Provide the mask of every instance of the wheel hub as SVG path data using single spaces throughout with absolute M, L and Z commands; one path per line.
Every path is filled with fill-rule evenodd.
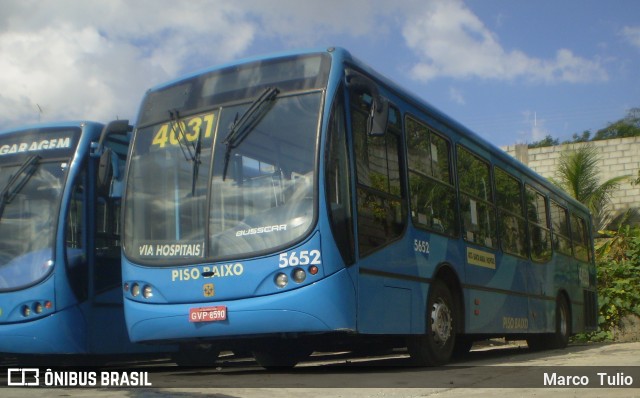
M 452 319 L 451 312 L 447 305 L 440 300 L 433 305 L 431 313 L 432 326 L 431 329 L 434 340 L 438 345 L 444 345 L 452 335 Z

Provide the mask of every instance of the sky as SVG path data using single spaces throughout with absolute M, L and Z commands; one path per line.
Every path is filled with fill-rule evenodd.
M 146 89 L 171 79 L 224 62 L 282 51 L 339 46 L 498 146 L 535 142 L 549 135 L 562 141 L 588 130 L 594 132 L 624 117 L 629 109 L 640 106 L 640 1 L 632 0 L 394 0 L 182 0 L 3 0 L 0 16 L 0 130 L 40 122 L 83 119 L 105 122 L 118 118 L 134 120 Z

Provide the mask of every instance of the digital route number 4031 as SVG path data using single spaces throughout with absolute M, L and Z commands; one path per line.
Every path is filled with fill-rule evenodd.
M 160 126 L 153 139 L 151 145 L 163 148 L 168 144 L 175 146 L 179 145 L 179 140 L 185 139 L 189 142 L 193 142 L 197 140 L 201 130 L 204 124 L 204 138 L 209 138 L 214 127 L 215 115 L 210 113 L 191 117 L 183 121 L 167 123 Z M 184 134 L 184 139 L 180 136 Z

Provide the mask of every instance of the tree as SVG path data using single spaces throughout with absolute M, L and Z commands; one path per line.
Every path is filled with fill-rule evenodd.
M 601 140 L 617 138 L 640 136 L 640 108 L 631 108 L 625 117 L 615 122 L 611 123 L 606 127 L 598 131 L 593 138 L 593 140 Z
M 585 130 L 581 135 L 574 133 L 571 141 L 567 141 L 564 143 L 575 143 L 586 142 L 590 141 L 591 130 Z
M 528 144 L 528 148 L 537 148 L 544 147 L 555 146 L 559 145 L 559 141 L 558 139 L 554 139 L 551 135 L 547 135 L 545 138 L 539 141 L 531 142 L 533 143 Z
M 564 151 L 561 155 L 560 161 L 556 175 L 556 179 L 550 179 L 554 184 L 564 190 L 571 196 L 586 206 L 591 212 L 593 219 L 594 233 L 605 229 L 612 217 L 612 213 L 610 207 L 612 194 L 628 176 L 621 176 L 612 178 L 600 184 L 598 164 L 599 158 L 597 148 L 591 144 L 584 144 L 572 150 Z

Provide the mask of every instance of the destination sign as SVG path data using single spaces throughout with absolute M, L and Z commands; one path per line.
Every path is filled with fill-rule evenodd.
M 8 157 L 16 155 L 29 155 L 36 154 L 47 157 L 60 156 L 67 156 L 73 153 L 77 144 L 80 128 L 71 128 L 61 129 L 57 128 L 55 129 L 43 129 L 25 130 L 3 135 L 0 135 L 0 158 Z

